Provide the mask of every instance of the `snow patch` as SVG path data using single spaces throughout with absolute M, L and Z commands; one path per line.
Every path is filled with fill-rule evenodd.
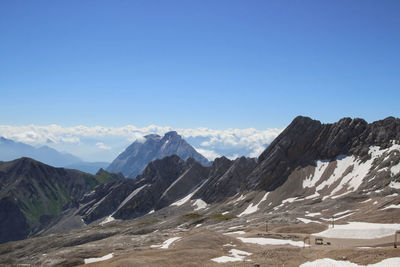
M 159 245 L 151 245 L 151 248 L 157 248 L 164 249 L 168 249 L 171 244 L 176 241 L 182 238 L 180 237 L 174 237 L 172 238 L 171 238 L 163 242 L 163 244 Z
M 205 178 L 204 180 L 200 182 L 200 183 L 190 190 L 190 192 L 184 197 L 176 201 L 169 206 L 180 206 L 184 204 L 189 201 L 194 194 L 203 186 L 206 180 Z
M 245 196 L 243 195 L 241 195 L 238 199 L 234 200 L 234 203 L 236 203 L 240 201 L 245 199 Z
M 120 209 L 130 200 L 138 193 L 144 188 L 148 186 L 147 184 L 144 185 L 136 189 L 126 198 L 124 200 L 119 206 L 116 210 L 112 215 L 114 214 Z
M 391 205 L 386 207 L 381 209 L 381 210 L 394 209 L 399 209 L 400 208 L 400 204 L 395 205 L 393 204 Z
M 280 239 L 266 238 L 247 238 L 239 237 L 238 239 L 245 243 L 249 243 L 263 245 L 290 245 L 299 247 L 308 246 L 310 246 L 301 241 L 284 240 Z
M 322 237 L 331 238 L 358 239 L 372 239 L 384 237 L 394 235 L 395 231 L 400 229 L 400 224 L 381 224 L 377 223 L 355 222 L 350 222 L 342 226 L 338 224 L 333 227 L 335 228 L 330 228 L 322 232 L 314 234 L 313 235 Z
M 339 212 L 333 215 L 335 218 L 338 216 L 352 212 L 354 210 L 345 210 L 347 211 Z
M 400 145 L 396 144 L 392 141 L 392 146 L 386 149 L 381 149 L 377 146 L 373 146 L 369 147 L 369 154 L 372 158 L 364 162 L 363 162 L 358 158 L 354 156 L 338 156 L 336 159 L 336 167 L 332 175 L 326 180 L 319 184 L 316 188 L 316 193 L 325 188 L 332 186 L 335 182 L 339 181 L 339 184 L 331 191 L 330 195 L 324 197 L 323 199 L 330 197 L 337 198 L 355 191 L 359 188 L 363 181 L 370 171 L 372 164 L 375 159 L 380 157 L 384 154 L 394 150 L 400 150 Z M 317 166 L 315 172 L 320 176 L 322 175 L 321 171 L 325 171 L 327 162 L 323 161 L 316 161 Z M 314 179 L 307 179 L 303 181 L 303 187 L 310 187 L 315 186 L 318 182 L 317 177 Z M 397 183 L 391 182 L 391 188 L 400 189 L 400 182 L 396 184 Z M 394 173 L 400 172 L 400 163 L 392 168 Z M 346 188 L 346 191 L 339 195 L 335 195 L 342 190 Z M 345 172 L 350 168 L 353 168 L 346 175 Z
M 296 219 L 306 224 L 313 222 L 316 223 L 320 223 L 320 222 L 304 218 L 298 218 Z
M 396 164 L 398 165 L 392 166 L 390 169 L 392 177 L 393 176 L 398 175 L 396 174 L 400 173 L 400 163 Z
M 321 179 L 322 176 L 329 164 L 329 162 L 327 161 L 323 161 L 319 160 L 315 162 L 316 166 L 314 172 L 314 174 L 312 174 L 304 180 L 303 181 L 303 188 L 307 188 L 308 187 L 310 188 L 315 186 L 317 182 Z
M 393 181 L 389 184 L 389 188 L 390 187 L 394 189 L 400 189 L 400 182 L 397 182 Z
M 194 208 L 195 211 L 207 208 L 207 203 L 200 199 L 196 199 L 193 203 L 192 205 L 195 206 L 195 210 Z
M 108 254 L 102 257 L 96 258 L 92 258 L 84 259 L 84 263 L 87 264 L 97 262 L 104 261 L 112 258 L 113 257 L 113 253 L 109 253 L 111 254 Z
M 183 198 L 171 204 L 170 206 L 180 206 L 184 204 L 188 201 L 190 200 L 190 199 L 194 194 L 195 193 L 190 193 L 192 194 L 189 194 Z
M 282 204 L 291 203 L 293 202 L 298 198 L 296 197 L 292 198 L 288 198 L 282 201 Z
M 309 200 L 307 199 L 312 199 L 320 196 L 321 195 L 317 192 L 315 192 L 315 193 L 304 198 L 304 199 Z
M 227 228 L 230 230 L 231 230 L 243 227 L 243 225 L 238 225 L 240 226 L 234 226 Z
M 306 212 L 306 216 L 313 217 L 320 215 L 323 215 L 319 212 L 313 213 Z
M 271 192 L 267 192 L 263 197 L 257 204 L 253 205 L 253 203 L 250 204 L 243 212 L 238 215 L 238 217 L 242 217 L 240 216 L 251 214 L 257 211 L 260 204 L 261 203 L 267 199 L 268 195 Z
M 230 255 L 231 256 L 223 256 L 216 258 L 210 259 L 213 261 L 219 263 L 233 262 L 242 261 L 244 260 L 246 256 L 249 256 L 253 254 L 251 253 L 235 249 L 232 249 L 229 251 Z
M 115 220 L 115 218 L 110 215 L 111 216 L 106 217 L 106 219 L 104 219 L 101 223 L 100 221 L 100 225 L 102 225 L 102 226 Z
M 226 235 L 237 234 L 241 235 L 246 233 L 243 231 L 236 231 L 234 232 L 223 233 Z
M 373 264 L 364 265 L 360 265 L 347 261 L 337 261 L 332 259 L 326 258 L 322 259 L 318 259 L 314 261 L 301 264 L 299 267 L 340 267 L 380 267 L 399 266 L 400 264 L 400 257 L 396 257 L 398 258 L 391 258 L 385 259 L 380 262 Z

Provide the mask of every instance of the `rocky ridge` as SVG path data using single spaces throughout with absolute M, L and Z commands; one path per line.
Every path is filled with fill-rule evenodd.
M 44 227 L 55 217 L 63 211 L 71 202 L 79 200 L 83 195 L 93 189 L 97 185 L 122 178 L 111 174 L 107 176 L 103 175 L 96 176 L 88 174 L 75 170 L 52 167 L 29 158 L 21 158 L 16 160 L 8 162 L 0 162 L 0 207 L 0 218 L 7 218 L 0 221 L 0 243 L 2 242 L 24 238 Z

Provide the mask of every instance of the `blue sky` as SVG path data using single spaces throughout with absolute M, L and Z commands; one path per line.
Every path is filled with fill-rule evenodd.
M 129 124 L 142 127 L 152 124 L 177 128 L 207 127 L 212 129 L 243 128 L 283 128 L 297 115 L 306 115 L 324 122 L 333 122 L 345 116 L 365 118 L 369 122 L 391 116 L 400 116 L 400 1 L 348 1 L 254 1 L 219 0 L 205 1 L 80 1 L 34 1 L 2 0 L 0 6 L 0 125 L 41 125 L 56 124 L 64 126 L 86 125 L 121 126 Z

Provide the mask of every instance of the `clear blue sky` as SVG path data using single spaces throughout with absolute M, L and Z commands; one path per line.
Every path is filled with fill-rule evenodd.
M 297 115 L 305 115 L 327 122 L 333 122 L 344 116 L 363 117 L 369 122 L 389 116 L 400 116 L 400 0 L 288 1 L 247 0 L 173 1 L 129 0 L 111 1 L 37 1 L 1 0 L 0 6 L 0 124 L 20 125 L 25 124 L 95 125 L 118 126 L 129 124 L 144 126 L 151 124 L 179 127 L 240 128 L 254 127 L 260 129 L 285 126 Z

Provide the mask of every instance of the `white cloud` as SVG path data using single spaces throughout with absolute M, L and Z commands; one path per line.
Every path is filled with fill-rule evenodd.
M 100 148 L 98 149 L 107 150 L 111 150 L 111 147 L 107 146 L 103 143 L 101 142 L 97 142 L 96 145 L 96 147 Z
M 226 157 L 229 158 L 227 159 L 234 160 L 240 156 L 238 154 L 234 154 Z
M 234 129 L 218 130 L 201 127 L 192 129 L 184 129 L 182 128 L 174 129 L 168 126 L 160 126 L 152 125 L 145 127 L 137 127 L 132 125 L 128 125 L 121 127 L 110 127 L 96 126 L 92 127 L 84 126 L 63 127 L 58 125 L 52 124 L 53 125 L 42 126 L 32 125 L 18 126 L 0 125 L 0 135 L 6 138 L 36 146 L 48 145 L 54 148 L 74 154 L 86 160 L 111 160 L 122 151 L 130 144 L 136 140 L 140 141 L 144 140 L 143 136 L 150 134 L 155 134 L 162 135 L 169 131 L 174 130 L 176 131 L 201 153 L 206 157 L 210 159 L 223 155 L 231 158 L 237 155 L 255 157 L 259 155 L 265 148 L 266 144 L 271 143 L 276 136 L 281 132 L 281 129 L 272 128 L 264 130 L 260 130 L 252 128 L 244 129 Z M 108 153 L 98 153 L 100 148 Z M 93 150 L 94 144 L 97 149 Z
M 221 157 L 221 155 L 220 155 L 214 151 L 213 150 L 209 150 L 205 149 L 195 148 L 195 150 L 201 154 L 209 160 L 212 161 L 216 158 L 219 157 Z
M 264 146 L 260 146 L 260 147 L 254 149 L 249 155 L 249 157 L 256 158 L 258 158 L 265 149 L 265 147 Z

